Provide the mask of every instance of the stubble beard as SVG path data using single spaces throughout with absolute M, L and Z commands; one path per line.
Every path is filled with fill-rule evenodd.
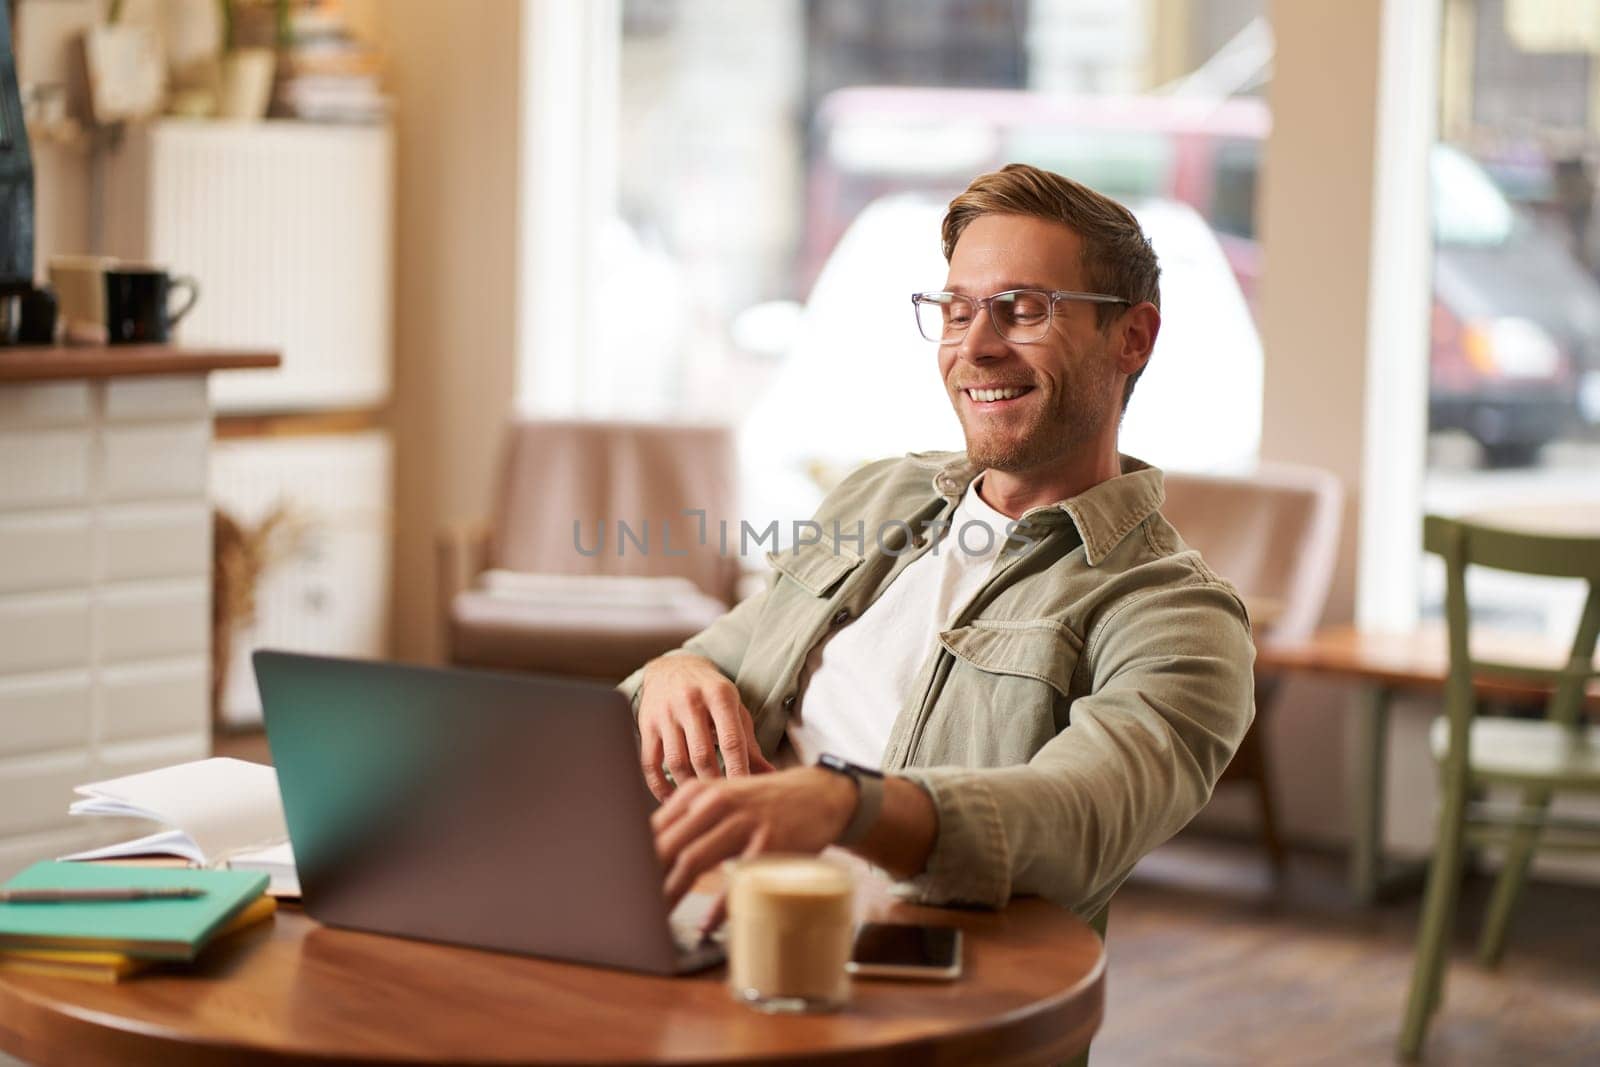
M 1026 425 L 1015 433 L 977 432 L 963 419 L 963 428 L 969 464 L 980 470 L 994 470 L 1006 473 L 1021 473 L 1055 463 L 1079 448 L 1098 439 L 1112 415 L 1109 406 L 1110 380 L 1109 355 L 1103 353 L 1083 362 L 1081 374 L 1064 382 L 1064 392 L 1052 398 L 1054 402 L 1037 410 Z

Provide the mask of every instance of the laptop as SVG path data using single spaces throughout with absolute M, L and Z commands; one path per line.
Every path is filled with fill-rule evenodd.
M 669 918 L 649 817 L 656 804 L 639 772 L 634 723 L 627 700 L 611 686 L 541 676 L 351 660 L 262 650 L 252 656 L 306 911 L 326 925 L 666 975 L 689 973 L 721 962 L 722 946 L 697 937 L 694 920 L 705 916 L 710 898 L 694 894 Z

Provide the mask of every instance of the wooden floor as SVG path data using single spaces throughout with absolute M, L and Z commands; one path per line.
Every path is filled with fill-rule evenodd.
M 1114 899 L 1109 925 L 1108 1017 L 1093 1046 L 1092 1067 L 1259 1064 L 1348 1065 L 1391 1063 L 1409 981 L 1419 902 L 1416 897 L 1366 910 L 1353 907 L 1344 889 L 1342 864 L 1333 857 L 1296 856 L 1282 894 L 1271 891 L 1257 849 L 1231 842 L 1185 837 L 1148 857 Z M 1516 918 L 1504 961 L 1496 972 L 1484 971 L 1472 958 L 1473 943 L 1490 882 L 1472 877 L 1464 889 L 1456 949 L 1448 972 L 1444 1003 L 1430 1031 L 1424 1064 L 1508 1067 L 1600 1064 L 1600 888 L 1541 883 L 1530 886 Z

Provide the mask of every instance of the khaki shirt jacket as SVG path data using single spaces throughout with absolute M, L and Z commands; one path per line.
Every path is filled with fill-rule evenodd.
M 897 888 L 902 895 L 922 903 L 1002 906 L 1012 895 L 1039 894 L 1090 918 L 1102 910 L 1139 858 L 1179 830 L 1202 808 L 1253 718 L 1253 645 L 1246 610 L 1232 586 L 1213 573 L 1158 512 L 1164 498 L 1160 470 L 1122 456 L 1122 474 L 1067 500 L 1025 512 L 978 593 L 941 632 L 891 730 L 882 770 L 917 782 L 932 798 L 939 818 L 936 840 L 924 872 Z M 910 562 L 935 548 L 957 550 L 955 536 L 938 536 L 977 473 L 961 453 L 940 452 L 880 461 L 857 470 L 829 495 L 794 547 L 767 554 L 774 570 L 767 586 L 675 651 L 703 655 L 734 681 L 769 760 L 784 742 L 790 714 L 804 697 L 806 656 L 833 630 L 862 615 Z M 620 685 L 637 707 L 643 668 Z

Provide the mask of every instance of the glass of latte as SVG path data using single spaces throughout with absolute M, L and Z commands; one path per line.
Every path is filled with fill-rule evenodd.
M 840 1008 L 849 1000 L 849 977 L 845 967 L 851 949 L 855 916 L 853 872 L 842 864 L 823 857 L 772 855 L 725 863 L 728 912 L 728 971 L 730 990 L 736 999 L 768 1012 L 830 1011 Z

